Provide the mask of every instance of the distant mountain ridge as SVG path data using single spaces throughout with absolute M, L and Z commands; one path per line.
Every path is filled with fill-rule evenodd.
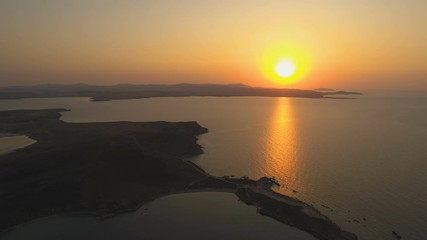
M 157 97 L 175 97 L 198 96 L 254 96 L 277 97 L 292 97 L 315 98 L 322 98 L 328 95 L 354 95 L 362 93 L 340 91 L 329 91 L 327 92 L 308 90 L 277 88 L 267 88 L 253 87 L 243 84 L 197 84 L 185 83 L 168 85 L 156 84 L 121 84 L 108 86 L 96 85 L 89 85 L 82 83 L 69 85 L 61 84 L 47 84 L 28 86 L 18 86 L 0 87 L 0 99 L 40 98 L 59 97 L 89 97 L 96 101 L 103 101 L 123 99 L 135 99 Z

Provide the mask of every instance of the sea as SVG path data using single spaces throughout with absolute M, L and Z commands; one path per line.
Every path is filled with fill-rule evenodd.
M 361 240 L 395 239 L 392 232 L 396 232 L 405 239 L 427 239 L 427 92 L 390 92 L 366 91 L 364 95 L 349 99 L 322 99 L 255 97 L 172 97 L 94 102 L 87 98 L 45 98 L 10 100 L 0 100 L 0 110 L 27 109 L 66 108 L 72 111 L 62 113 L 62 120 L 68 122 L 153 121 L 197 121 L 200 125 L 209 129 L 208 133 L 198 136 L 198 142 L 203 148 L 204 154 L 189 159 L 214 176 L 246 176 L 255 179 L 265 176 L 274 177 L 283 185 L 276 191 L 299 199 L 314 206 L 344 229 L 356 233 Z M 27 223 L 4 235 L 0 239 L 217 239 L 314 239 L 310 235 L 257 213 L 256 209 L 241 202 L 231 193 L 189 193 L 166 196 L 144 206 L 134 213 L 123 214 L 104 221 L 88 216 L 54 216 Z M 0 154 L 4 154 L 35 142 L 23 136 L 13 136 L 13 142 L 0 138 Z

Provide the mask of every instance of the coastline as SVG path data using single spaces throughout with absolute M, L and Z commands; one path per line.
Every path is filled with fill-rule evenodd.
M 0 87 L 0 99 L 46 98 L 69 97 L 88 97 L 95 101 L 106 101 L 130 99 L 137 99 L 161 97 L 179 97 L 202 96 L 225 97 L 240 96 L 288 97 L 311 98 L 328 98 L 328 96 L 341 95 L 362 95 L 362 93 L 336 90 L 332 91 L 310 90 L 278 88 L 271 88 L 253 87 L 242 84 L 191 84 L 183 83 L 172 85 L 157 85 L 153 84 L 143 85 L 136 85 L 128 84 L 124 85 L 100 86 L 80 84 L 74 85 L 63 85 L 57 84 L 26 86 L 20 86 Z
M 271 217 L 280 222 L 299 229 L 310 234 L 318 239 L 334 239 L 353 240 L 358 238 L 355 235 L 349 232 L 343 231 L 336 225 L 331 222 L 327 217 L 323 215 L 315 208 L 297 199 L 286 196 L 273 191 L 262 190 L 258 193 L 263 195 L 277 194 L 279 197 L 286 198 L 283 202 L 277 201 L 285 206 L 298 206 L 302 208 L 297 215 L 306 216 L 312 219 L 320 219 L 320 223 L 315 223 L 322 227 L 321 230 L 313 231 L 313 225 L 296 224 L 292 219 L 287 216 L 285 218 L 278 217 L 273 214 L 268 212 L 264 212 L 263 208 L 269 206 L 265 206 L 261 203 L 255 202 L 248 202 L 248 198 L 243 197 L 239 195 L 239 190 L 247 190 L 247 188 L 241 186 L 242 188 L 233 189 L 229 188 L 203 188 L 187 189 L 160 195 L 133 208 L 120 210 L 106 215 L 100 215 L 95 212 L 78 212 L 54 214 L 40 218 L 37 218 L 27 222 L 11 227 L 0 232 L 0 236 L 13 231 L 17 231 L 21 228 L 27 225 L 40 220 L 41 219 L 47 219 L 62 216 L 91 216 L 96 217 L 100 222 L 120 215 L 133 213 L 155 201 L 158 199 L 169 196 L 192 193 L 202 193 L 213 192 L 234 194 L 239 200 L 248 205 L 251 205 L 256 207 L 258 213 L 267 217 Z M 339 231 L 332 234 L 328 230 L 331 226 L 333 231 Z M 249 186 L 248 189 L 253 189 L 254 186 Z
M 127 212 L 134 212 L 142 206 L 162 196 L 192 192 L 207 192 L 211 191 L 234 193 L 243 203 L 256 206 L 259 213 L 300 229 L 311 234 L 319 239 L 358 239 L 355 235 L 342 230 L 313 207 L 298 200 L 273 192 L 267 177 L 256 181 L 246 178 L 215 177 L 208 174 L 201 168 L 192 162 L 183 160 L 178 156 L 192 156 L 202 153 L 201 146 L 197 144 L 196 136 L 208 131 L 195 122 L 170 123 L 166 122 L 135 123 L 131 122 L 99 123 L 66 123 L 60 120 L 60 113 L 66 109 L 52 109 L 50 110 L 24 110 L 0 112 L 0 132 L 10 132 L 29 136 L 38 141 L 31 146 L 0 157 L 0 185 L 5 191 L 0 194 L 0 210 L 5 213 L 0 219 L 0 232 L 10 231 L 26 222 L 48 216 L 66 214 L 82 214 L 96 216 L 105 219 Z M 18 202 L 25 207 L 24 211 L 17 209 Z M 27 171 L 32 174 L 23 177 L 22 173 Z M 16 186 L 25 186 L 18 188 L 18 193 Z

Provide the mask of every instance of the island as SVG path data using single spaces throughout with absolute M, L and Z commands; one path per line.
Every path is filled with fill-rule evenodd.
M 109 86 L 105 86 L 81 84 L 66 85 L 60 84 L 49 84 L 29 86 L 18 86 L 0 87 L 0 99 L 42 98 L 61 97 L 88 97 L 95 101 L 104 101 L 128 99 L 137 99 L 159 97 L 177 97 L 200 96 L 230 97 L 235 96 L 251 96 L 274 97 L 289 97 L 312 98 L 337 98 L 336 95 L 341 99 L 348 95 L 362 95 L 361 93 L 335 90 L 327 91 L 320 91 L 280 88 L 271 88 L 253 87 L 242 84 L 193 84 L 183 83 L 170 85 L 160 84 L 122 84 Z
M 191 161 L 184 160 L 186 156 L 194 156 L 203 152 L 201 147 L 197 142 L 197 136 L 209 131 L 195 122 L 116 122 L 94 123 L 68 123 L 60 120 L 61 114 L 67 109 L 48 109 L 44 110 L 24 110 L 0 111 L 0 133 L 9 134 L 26 135 L 38 142 L 0 157 L 0 234 L 8 231 L 20 224 L 39 218 L 57 214 L 90 214 L 102 217 L 110 217 L 126 211 L 134 211 L 144 204 L 165 195 L 183 192 L 198 192 L 209 191 L 232 192 L 245 204 L 256 206 L 259 213 L 309 233 L 318 239 L 327 240 L 344 239 L 353 240 L 358 238 L 354 234 L 343 230 L 315 208 L 296 199 L 282 195 L 272 190 L 272 186 L 278 184 L 274 178 L 267 176 L 256 181 L 248 178 L 217 177 L 209 175 Z

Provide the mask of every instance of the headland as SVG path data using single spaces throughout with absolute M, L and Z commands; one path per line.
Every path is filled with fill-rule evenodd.
M 202 147 L 197 144 L 197 135 L 206 133 L 207 129 L 194 122 L 119 122 L 97 123 L 67 123 L 60 120 L 61 113 L 67 109 L 50 109 L 46 110 L 21 110 L 0 112 L 0 133 L 25 135 L 37 141 L 35 144 L 0 157 L 0 232 L 7 231 L 20 224 L 39 218 L 59 214 L 91 214 L 101 217 L 110 217 L 125 211 L 133 211 L 143 204 L 152 201 L 161 196 L 182 192 L 203 191 L 233 192 L 246 204 L 257 206 L 259 213 L 307 232 L 320 239 L 358 239 L 354 234 L 344 231 L 313 207 L 298 200 L 282 195 L 271 190 L 272 185 L 277 184 L 273 178 L 263 178 L 257 181 L 246 178 L 214 177 L 208 174 L 195 164 L 183 159 L 184 156 L 193 156 L 202 153 Z

